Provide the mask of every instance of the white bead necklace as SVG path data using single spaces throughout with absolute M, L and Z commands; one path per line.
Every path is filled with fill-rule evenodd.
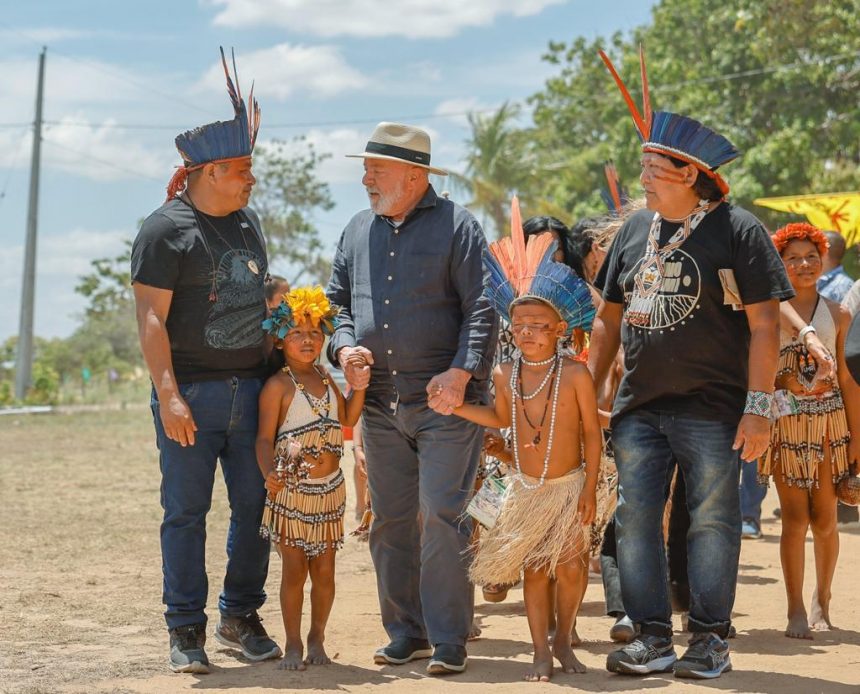
M 523 400 L 531 400 L 538 396 L 550 381 L 555 371 L 555 365 L 552 365 L 547 371 L 538 387 L 531 394 L 520 393 L 520 398 Z M 554 362 L 556 361 L 555 356 L 550 360 Z M 524 358 L 522 362 L 528 364 L 528 363 Z
M 554 436 L 557 408 L 563 364 L 563 358 L 557 353 L 552 359 L 557 361 L 553 398 L 551 410 L 549 432 L 547 442 L 547 447 L 542 472 L 536 485 L 529 484 L 524 479 L 519 460 L 519 436 L 517 420 L 516 393 L 521 361 L 526 361 L 521 357 L 515 360 L 512 369 L 510 385 L 511 389 L 512 410 L 511 425 L 514 463 L 521 484 L 528 489 L 537 489 L 544 484 L 548 470 Z
M 546 359 L 538 361 L 531 361 L 525 358 L 519 350 L 518 350 L 514 358 L 519 357 L 525 365 L 530 366 L 543 366 L 547 365 L 551 363 L 556 359 L 556 354 Z

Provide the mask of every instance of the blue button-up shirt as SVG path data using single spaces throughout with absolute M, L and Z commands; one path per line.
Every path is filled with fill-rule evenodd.
M 826 273 L 822 274 L 817 281 L 817 289 L 819 293 L 826 298 L 836 302 L 841 303 L 852 286 L 854 281 L 844 270 L 841 264 Z
M 427 400 L 426 385 L 432 377 L 452 367 L 468 370 L 473 376 L 467 388 L 468 399 L 482 398 L 491 371 L 498 321 L 483 291 L 485 277 L 481 259 L 487 243 L 478 221 L 464 208 L 437 195 L 431 185 L 418 204 L 398 226 L 368 209 L 356 214 L 347 225 L 338 244 L 327 294 L 332 302 L 343 307 L 338 327 L 329 343 L 328 355 L 334 364 L 339 348 L 360 345 L 370 350 L 374 358 L 369 395 L 409 402 Z

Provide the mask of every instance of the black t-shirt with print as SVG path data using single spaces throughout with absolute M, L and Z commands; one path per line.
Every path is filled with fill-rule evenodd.
M 143 223 L 133 245 L 131 260 L 131 280 L 145 285 L 174 291 L 166 323 L 174 371 L 179 383 L 239 377 L 257 377 L 266 375 L 264 356 L 264 335 L 260 324 L 266 317 L 264 278 L 267 271 L 267 258 L 258 218 L 249 207 L 221 218 L 197 212 L 199 226 L 193 209 L 180 199 L 173 199 L 151 214 Z
M 632 326 L 627 320 L 635 274 L 642 261 L 654 212 L 645 209 L 633 214 L 619 230 L 596 281 L 606 301 L 624 304 L 621 337 L 624 354 L 624 373 L 613 409 L 613 419 L 640 407 L 697 418 L 737 423 L 742 415 L 747 389 L 750 332 L 745 312 L 728 306 L 718 270 L 732 270 L 743 303 L 747 305 L 774 299 L 786 300 L 794 295 L 781 260 L 765 228 L 751 213 L 724 202 L 706 216 L 683 244 L 666 258 L 662 287 L 654 296 L 647 327 Z M 662 221 L 659 244 L 662 248 L 681 225 Z

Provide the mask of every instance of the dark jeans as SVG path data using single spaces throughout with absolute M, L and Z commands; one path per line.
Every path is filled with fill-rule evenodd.
M 673 493 L 667 544 L 667 555 L 672 609 L 678 611 L 689 611 L 689 587 L 687 579 L 687 534 L 690 523 L 689 513 L 687 509 L 686 492 L 683 475 L 678 474 Z M 606 614 L 618 618 L 625 615 L 618 564 L 615 516 L 606 527 L 600 555 L 601 573 L 604 590 Z
M 684 477 L 690 522 L 687 540 L 690 595 L 689 629 L 693 632 L 713 631 L 723 637 L 728 635 L 734 599 L 740 547 L 740 519 L 738 484 L 739 453 L 731 449 L 736 431 L 736 424 L 693 419 L 666 413 L 637 410 L 619 418 L 613 427 L 613 440 L 619 476 L 619 498 L 616 512 L 619 562 L 623 602 L 631 619 L 640 624 L 642 632 L 671 637 L 672 629 L 667 567 L 662 532 L 662 518 L 666 492 L 676 460 Z
M 740 500 L 741 516 L 744 521 L 753 520 L 760 528 L 761 522 L 761 505 L 767 493 L 767 487 L 758 483 L 757 478 L 758 465 L 756 461 L 752 462 L 742 462 L 740 477 Z
M 432 644 L 446 643 L 464 645 L 472 621 L 473 609 L 473 590 L 467 578 L 467 554 L 472 528 L 471 519 L 463 513 L 474 486 L 484 429 L 454 416 L 445 417 L 434 412 L 424 403 L 400 404 L 396 414 L 391 413 L 388 403 L 368 400 L 364 414 L 362 431 L 367 459 L 368 482 L 374 516 L 369 542 L 376 573 L 382 622 L 390 638 L 408 637 L 428 639 Z
M 162 475 L 161 502 L 164 512 L 161 533 L 163 572 L 163 601 L 166 606 L 165 617 L 169 629 L 190 624 L 205 624 L 208 581 L 205 566 L 206 518 L 210 507 L 217 460 L 221 461 L 231 512 L 226 549 L 228 558 L 223 588 L 219 598 L 219 609 L 222 615 L 240 615 L 260 607 L 265 599 L 264 585 L 268 568 L 269 544 L 258 535 L 265 497 L 264 481 L 256 461 L 255 450 L 258 416 L 258 398 L 262 383 L 261 379 L 232 379 L 184 384 L 179 389 L 190 408 L 197 427 L 195 445 L 184 447 L 164 435 L 157 398 L 153 390 L 151 401 Z

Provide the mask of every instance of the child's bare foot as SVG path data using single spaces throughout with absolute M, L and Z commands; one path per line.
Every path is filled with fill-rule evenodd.
M 577 631 L 575 623 L 571 632 L 571 638 L 570 642 L 572 647 L 577 647 L 582 644 L 582 640 Z
M 785 633 L 788 638 L 807 639 L 812 639 L 812 635 L 810 631 L 809 625 L 805 611 L 798 613 L 789 615 L 788 624 Z
M 303 647 L 301 643 L 295 644 L 288 643 L 285 646 L 283 657 L 277 668 L 283 670 L 305 670 L 306 666 L 303 660 Z
M 817 588 L 813 594 L 808 623 L 812 631 L 828 631 L 832 629 L 832 625 L 829 616 L 829 605 L 830 601 L 829 596 L 825 599 L 820 597 Z
M 307 665 L 324 665 L 331 664 L 331 660 L 327 655 L 322 640 L 314 639 L 309 635 L 308 640 L 307 655 L 304 659 L 304 663 Z
M 551 653 L 548 651 L 540 654 L 535 652 L 532 668 L 528 670 L 524 677 L 525 680 L 531 682 L 549 682 L 553 672 L 553 658 Z
M 586 667 L 576 658 L 570 643 L 566 644 L 554 643 L 552 650 L 554 657 L 560 662 L 562 669 L 565 673 L 586 673 Z
M 481 627 L 473 620 L 467 637 L 468 641 L 474 640 L 480 638 L 482 631 Z

